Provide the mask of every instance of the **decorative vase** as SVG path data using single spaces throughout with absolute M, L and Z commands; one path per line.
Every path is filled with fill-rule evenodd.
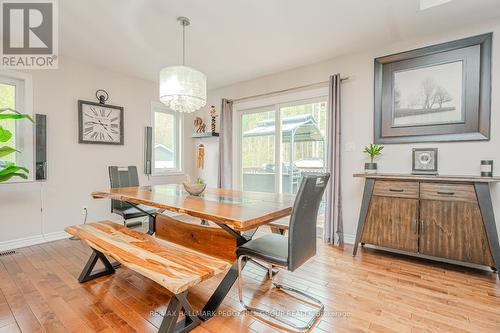
M 493 160 L 481 160 L 481 176 L 484 177 L 492 177 L 493 175 Z
M 377 163 L 365 163 L 365 173 L 370 174 L 377 173 Z

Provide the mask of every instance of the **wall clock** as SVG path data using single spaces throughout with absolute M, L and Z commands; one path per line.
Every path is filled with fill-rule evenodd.
M 80 100 L 78 101 L 79 121 L 79 143 L 98 144 L 105 144 L 124 145 L 123 107 L 104 104 L 102 98 L 99 98 L 100 102 L 98 103 Z

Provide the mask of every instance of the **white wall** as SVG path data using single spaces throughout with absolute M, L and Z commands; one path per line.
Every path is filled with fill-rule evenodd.
M 494 31 L 493 50 L 491 141 L 487 142 L 405 144 L 387 145 L 383 155 L 378 161 L 380 172 L 410 173 L 411 169 L 411 147 L 439 147 L 439 170 L 440 174 L 479 175 L 479 164 L 481 159 L 494 159 L 496 165 L 495 172 L 500 175 L 500 115 L 498 111 L 500 107 L 500 54 L 499 50 L 500 40 L 500 19 L 479 25 L 464 28 L 459 31 L 449 32 L 422 39 L 405 41 L 397 44 L 363 52 L 340 57 L 327 61 L 302 67 L 209 91 L 209 103 L 219 106 L 221 97 L 233 99 L 300 86 L 327 80 L 330 74 L 340 73 L 351 78 L 342 84 L 342 138 L 343 142 L 342 175 L 342 201 L 346 240 L 352 240 L 357 222 L 364 180 L 352 178 L 352 173 L 361 171 L 366 160 L 362 151 L 363 147 L 373 141 L 373 85 L 374 77 L 373 60 L 377 57 L 487 32 Z M 215 160 L 207 159 L 205 169 L 198 173 L 210 182 L 217 179 Z M 493 185 L 493 197 L 498 227 L 500 231 L 500 185 Z M 206 156 L 218 156 L 218 146 L 213 143 L 206 145 Z M 355 148 L 352 152 L 345 151 L 346 143 L 353 143 Z M 199 112 L 206 117 L 208 111 L 204 110 Z
M 60 237 L 64 227 L 82 222 L 82 206 L 88 206 L 88 221 L 111 218 L 118 220 L 118 216 L 110 213 L 110 204 L 108 200 L 94 200 L 89 196 L 92 191 L 109 188 L 109 183 L 107 167 L 111 165 L 137 165 L 139 171 L 141 184 L 178 182 L 183 179 L 183 175 L 147 178 L 143 173 L 143 158 L 144 126 L 151 126 L 151 101 L 158 100 L 158 88 L 157 83 L 136 78 L 92 66 L 67 58 L 61 58 L 58 70 L 37 70 L 29 71 L 33 78 L 34 112 L 47 114 L 48 180 L 43 182 L 0 184 L 0 250 L 23 244 L 23 240 L 31 242 Z M 78 144 L 78 116 L 77 99 L 95 101 L 95 90 L 106 89 L 110 96 L 108 103 L 124 107 L 124 146 Z M 193 144 L 188 132 L 186 134 L 184 151 L 190 162 L 184 163 L 185 171 L 191 172 L 192 160 L 190 156 Z M 193 122 L 189 116 L 186 123 Z

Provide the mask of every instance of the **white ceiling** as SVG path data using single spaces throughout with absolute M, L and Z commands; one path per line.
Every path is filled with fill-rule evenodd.
M 188 16 L 193 23 L 187 29 L 187 64 L 204 72 L 208 77 L 209 89 L 331 58 L 339 55 L 387 44 L 400 40 L 434 33 L 500 16 L 500 0 L 454 0 L 449 3 L 419 12 L 419 0 L 61 0 L 60 5 L 60 54 L 75 58 L 120 72 L 156 81 L 160 68 L 181 63 L 181 28 L 175 19 L 179 16 Z

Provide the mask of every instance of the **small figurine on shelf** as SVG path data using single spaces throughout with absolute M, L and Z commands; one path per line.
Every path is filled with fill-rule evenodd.
M 198 133 L 205 133 L 206 127 L 206 126 L 202 118 L 198 117 L 197 116 L 194 120 L 195 132 Z
M 211 129 L 212 133 L 215 133 L 216 131 L 216 117 L 218 116 L 216 111 L 215 106 L 212 105 L 209 113 L 211 117 Z

